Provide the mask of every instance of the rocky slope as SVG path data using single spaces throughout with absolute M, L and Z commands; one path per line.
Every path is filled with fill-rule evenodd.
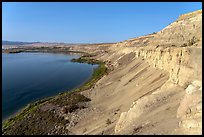
M 110 45 L 102 45 L 94 46 L 94 51 L 92 46 L 84 46 L 82 50 L 98 55 L 95 57 L 112 64 L 113 72 L 109 75 L 104 77 L 93 90 L 89 92 L 90 96 L 93 100 L 92 102 L 94 107 L 103 108 L 102 112 L 107 112 L 108 114 L 103 114 L 103 118 L 97 115 L 98 122 L 94 121 L 90 121 L 88 126 L 85 122 L 82 126 L 95 127 L 95 129 L 86 129 L 86 134 L 100 134 L 100 132 L 104 134 L 202 134 L 202 124 L 201 119 L 202 113 L 201 109 L 202 103 L 202 84 L 198 84 L 195 86 L 195 83 L 201 83 L 202 75 L 202 10 L 182 15 L 174 22 L 162 30 L 156 33 L 136 38 Z M 105 122 L 105 118 L 109 118 L 113 121 L 109 126 L 100 124 Z M 188 94 L 190 86 L 194 86 L 192 90 L 193 94 Z M 111 111 L 115 111 L 118 110 L 114 116 L 114 114 L 110 116 Z M 79 50 L 82 48 L 78 47 L 76 48 Z

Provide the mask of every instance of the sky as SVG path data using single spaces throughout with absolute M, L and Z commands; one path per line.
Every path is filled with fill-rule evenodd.
M 2 40 L 32 42 L 54 42 L 77 43 L 108 43 L 117 42 L 159 31 L 177 19 L 180 15 L 197 10 L 202 9 L 202 2 L 2 2 Z

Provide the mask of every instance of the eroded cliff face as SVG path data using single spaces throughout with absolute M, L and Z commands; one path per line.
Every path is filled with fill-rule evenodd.
M 162 48 L 152 49 L 140 48 L 140 49 L 136 51 L 136 56 L 142 56 L 147 61 L 155 67 L 168 71 L 170 76 L 170 81 L 181 86 L 185 86 L 193 80 L 196 79 L 201 80 L 202 72 L 202 52 L 201 48 L 193 47 L 192 47 L 173 48 L 169 47 L 164 49 L 161 47 Z
M 202 10 L 201 10 L 186 14 L 180 16 L 178 20 L 172 23 L 168 26 L 162 30 L 157 33 L 129 40 L 115 44 L 120 49 L 118 54 L 135 52 L 137 57 L 142 57 L 151 64 L 155 67 L 168 71 L 170 75 L 170 80 L 174 83 L 178 84 L 182 86 L 186 84 L 186 83 L 190 83 L 193 79 L 201 80 L 202 68 Z M 116 47 L 112 47 L 114 51 Z
M 140 57 L 156 68 L 158 68 L 167 71 L 169 74 L 169 79 L 167 83 L 160 89 L 154 92 L 154 94 L 148 95 L 139 99 L 133 103 L 132 107 L 126 112 L 122 113 L 115 128 L 115 133 L 128 133 L 124 131 L 131 127 L 137 127 L 135 132 L 139 132 L 140 128 L 143 128 L 143 132 L 140 132 L 140 134 L 144 134 L 144 127 L 148 127 L 148 121 L 146 124 L 141 119 L 141 117 L 145 117 L 146 113 L 153 113 L 152 109 L 157 105 L 161 103 L 162 98 L 165 98 L 165 100 L 172 98 L 171 94 L 176 94 L 178 101 L 174 100 L 178 104 L 180 105 L 178 111 L 178 115 L 183 115 L 176 117 L 181 118 L 179 126 L 167 134 L 202 134 L 202 115 L 201 111 L 202 101 L 202 86 L 200 83 L 199 88 L 195 94 L 188 94 L 180 96 L 180 93 L 173 93 L 176 92 L 172 90 L 175 86 L 179 86 L 183 88 L 182 93 L 185 88 L 190 86 L 197 81 L 201 83 L 202 79 L 202 15 L 202 11 L 200 10 L 198 11 L 180 16 L 178 20 L 172 23 L 158 33 L 145 36 L 134 39 L 129 40 L 122 42 L 116 44 L 114 48 L 118 47 L 118 51 L 117 54 L 123 55 L 131 53 L 135 53 L 138 58 Z M 169 102 L 165 105 L 167 106 L 172 103 Z M 185 105 L 185 110 L 181 108 Z M 165 109 L 159 112 L 165 112 Z M 132 123 L 141 123 L 136 125 Z M 173 87 L 169 86 L 174 83 Z M 177 92 L 180 88 L 176 88 Z M 184 100 L 179 100 L 179 97 Z M 168 101 L 174 101 L 172 99 Z M 146 107 L 150 104 L 150 107 Z M 192 106 L 192 101 L 194 102 Z M 159 108 L 155 108 L 156 110 Z M 198 109 L 191 109 L 196 108 Z

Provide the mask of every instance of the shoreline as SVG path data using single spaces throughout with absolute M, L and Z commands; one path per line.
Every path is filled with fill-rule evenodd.
M 69 91 L 67 91 L 61 92 L 56 95 L 48 97 L 35 101 L 32 103 L 28 104 L 24 107 L 18 111 L 14 114 L 7 118 L 3 120 L 2 121 L 2 134 L 4 134 L 3 130 L 4 132 L 8 127 L 13 125 L 17 122 L 21 120 L 29 114 L 33 112 L 32 111 L 38 108 L 42 105 L 49 101 L 53 101 L 51 100 L 60 96 L 65 96 L 69 94 L 72 94 L 84 91 L 85 90 L 87 90 L 93 87 L 98 80 L 99 80 L 107 73 L 108 69 L 105 65 L 105 63 L 101 61 L 95 59 L 89 58 L 93 56 L 92 55 L 84 52 L 80 52 L 81 56 L 77 59 L 74 58 L 70 61 L 72 62 L 81 63 L 85 63 L 94 65 L 95 64 L 99 65 L 95 70 L 94 68 L 93 74 L 92 74 L 90 79 L 89 79 L 84 83 L 80 86 Z M 59 54 L 62 52 L 54 52 Z M 71 53 L 75 53 L 73 50 Z M 47 53 L 53 53 L 51 52 L 47 51 L 49 52 Z M 25 52 L 27 51 L 23 51 L 21 52 Z M 83 57 L 83 61 L 81 60 Z M 79 52 L 75 52 L 78 53 L 80 53 Z M 40 50 L 39 52 L 41 52 Z M 66 53 L 67 55 L 67 52 Z M 84 55 L 85 54 L 87 55 Z
M 70 47 L 62 47 L 64 48 L 49 46 L 51 47 L 22 47 L 14 48 L 6 49 L 2 49 L 2 53 L 11 54 L 19 53 L 24 52 L 35 52 L 50 53 L 63 53 L 68 54 L 66 53 L 70 54 L 68 53 L 81 54 L 87 54 L 84 52 L 73 50 L 71 50 Z

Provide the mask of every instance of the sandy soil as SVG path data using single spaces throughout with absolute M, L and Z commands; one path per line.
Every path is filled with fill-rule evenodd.
M 156 69 L 152 67 L 142 59 L 133 57 L 134 54 L 131 53 L 124 56 L 118 61 L 120 65 L 116 68 L 108 75 L 104 76 L 101 80 L 100 79 L 92 90 L 83 91 L 82 94 L 86 96 L 92 100 L 89 105 L 90 109 L 79 114 L 83 117 L 71 130 L 73 134 L 115 134 L 115 127 L 122 112 L 128 111 L 134 101 L 136 101 L 145 96 L 151 95 L 154 91 L 167 92 L 165 87 L 165 91 L 161 89 L 161 86 L 165 84 L 169 78 L 168 73 L 162 70 Z M 178 126 L 178 120 L 176 117 L 176 113 L 181 97 L 184 93 L 183 89 L 174 85 L 169 88 L 169 95 L 165 93 L 165 95 L 161 96 L 156 103 L 152 106 L 151 104 L 148 108 L 145 117 L 141 117 L 140 121 L 149 123 L 139 129 L 139 131 L 134 132 L 134 129 L 144 124 L 145 123 L 141 123 L 136 125 L 132 125 L 131 129 L 129 125 L 127 129 L 117 134 L 169 134 L 173 132 L 174 128 Z M 107 124 L 108 119 L 112 122 Z

